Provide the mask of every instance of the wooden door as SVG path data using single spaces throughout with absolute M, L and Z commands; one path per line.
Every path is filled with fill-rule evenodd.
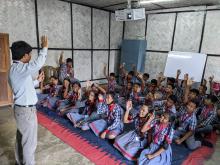
M 9 44 L 9 35 L 7 34 L 0 33 L 0 106 L 12 105 L 12 93 L 8 83 L 8 74 L 10 65 L 10 61 Z

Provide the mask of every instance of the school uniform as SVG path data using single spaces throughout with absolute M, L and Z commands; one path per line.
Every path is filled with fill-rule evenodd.
M 42 101 L 48 96 L 50 92 L 50 88 L 52 87 L 54 87 L 49 84 L 44 87 L 45 88 L 42 93 L 37 93 L 38 101 L 37 105 L 38 104 L 42 103 L 40 102 Z
M 123 155 L 125 157 L 129 160 L 131 160 L 136 161 L 139 156 L 141 150 L 146 146 L 147 142 L 147 133 L 142 133 L 141 130 L 144 125 L 149 119 L 150 116 L 142 118 L 137 115 L 137 116 L 129 120 L 134 120 L 135 124 L 135 130 L 130 131 L 121 135 L 116 138 L 114 143 L 114 147 L 118 149 Z
M 159 120 L 156 119 L 151 122 L 150 126 L 153 130 L 152 131 L 153 142 L 150 145 L 150 147 L 142 151 L 138 160 L 138 164 L 141 165 L 171 165 L 172 157 L 172 150 L 170 144 L 171 144 L 174 132 L 174 131 L 170 124 L 166 125 L 161 124 Z M 148 154 L 152 154 L 159 150 L 162 147 L 166 150 L 163 152 L 158 156 L 150 160 L 145 156 Z
M 59 76 L 59 81 L 62 82 L 63 82 L 65 78 L 69 78 L 74 80 L 74 72 L 73 68 L 70 68 L 66 66 L 68 65 L 64 63 L 60 65 Z
M 86 119 L 90 117 L 96 110 L 96 102 L 92 102 L 88 100 L 86 100 L 81 103 L 81 106 L 83 106 L 83 110 L 82 113 L 76 112 L 69 112 L 68 111 L 67 116 L 73 124 L 77 124 L 78 122 L 83 121 L 83 124 L 79 127 L 82 128 L 84 130 L 88 130 L 89 128 L 89 126 Z
M 49 109 L 53 109 L 54 107 L 54 105 L 56 101 L 57 100 L 60 98 L 59 95 L 58 95 L 61 88 L 61 86 L 59 85 L 52 86 L 48 85 L 47 87 L 46 85 L 46 92 L 49 92 L 45 94 L 42 94 L 38 95 L 39 100 L 38 104 L 43 105 L 41 106 L 48 107 Z M 53 101 L 54 99 L 55 101 Z
M 211 126 L 210 124 L 211 128 L 210 131 L 215 130 L 216 130 L 220 131 L 220 116 L 219 116 L 216 114 L 212 122 L 211 121 Z
M 172 123 L 175 119 L 176 117 L 176 108 L 174 104 L 172 107 L 167 107 L 166 105 L 166 101 L 164 100 L 155 100 L 152 102 L 152 106 L 155 111 L 155 115 L 161 115 L 166 112 L 167 114 L 168 112 L 171 118 Z
M 106 117 L 102 119 L 94 121 L 91 123 L 89 125 L 91 129 L 95 134 L 96 136 L 100 136 L 100 134 L 104 131 L 106 131 L 106 136 L 110 135 L 114 135 L 116 136 L 120 134 L 123 130 L 124 125 L 122 121 L 123 114 L 123 110 L 118 104 L 114 103 L 110 104 L 112 105 L 107 105 L 105 101 L 103 100 L 104 101 L 99 102 L 97 108 L 97 114 L 104 114 Z
M 173 96 L 174 94 L 177 98 L 177 101 L 178 103 L 182 102 L 183 94 L 184 96 L 183 88 L 182 88 L 176 84 L 175 83 L 175 87 L 173 91 Z
M 202 110 L 199 116 L 198 117 L 198 125 L 202 126 L 196 129 L 196 133 L 207 133 L 211 131 L 212 129 L 211 123 L 212 123 L 215 118 L 216 114 L 216 112 L 214 106 L 204 106 L 202 109 Z
M 179 126 L 176 129 L 174 134 L 174 138 L 173 139 L 175 140 L 182 137 L 183 136 L 189 131 L 191 131 L 195 132 L 195 130 L 197 125 L 197 121 L 195 112 L 194 112 L 191 114 L 188 113 L 186 108 L 184 105 L 182 108 L 181 106 L 179 113 L 177 114 L 179 122 Z M 197 149 L 195 148 L 201 147 L 201 142 L 195 140 L 194 133 L 193 134 L 193 135 L 184 141 L 186 142 L 188 148 L 192 150 Z
M 116 80 L 112 80 L 108 79 L 108 92 L 115 92 L 115 91 L 117 84 Z
M 74 107 L 76 104 L 78 100 L 79 102 L 79 94 L 73 91 L 72 91 L 67 95 L 69 95 L 68 99 L 60 100 L 58 100 L 56 104 L 57 104 L 57 106 L 56 111 L 59 112 L 61 111 L 61 109 L 72 106 Z M 75 111 L 76 113 L 77 111 L 77 107 Z
M 130 100 L 132 101 L 133 109 L 132 108 L 131 113 L 134 117 L 135 116 L 139 113 L 140 107 L 144 104 L 145 100 L 145 98 L 142 94 L 141 92 L 132 92 L 130 95 L 129 101 Z

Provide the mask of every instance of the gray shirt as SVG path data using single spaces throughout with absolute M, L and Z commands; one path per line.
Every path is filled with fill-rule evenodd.
M 39 84 L 38 80 L 33 81 L 32 77 L 32 73 L 33 74 L 39 71 L 44 64 L 46 60 L 47 52 L 47 48 L 43 48 L 40 52 L 38 56 L 34 61 L 27 63 L 23 63 L 19 61 L 17 61 L 11 65 L 11 67 L 9 73 L 9 83 L 12 89 L 14 96 L 14 100 L 15 104 L 26 106 L 24 105 L 35 105 L 37 102 L 38 101 L 36 93 L 35 86 Z

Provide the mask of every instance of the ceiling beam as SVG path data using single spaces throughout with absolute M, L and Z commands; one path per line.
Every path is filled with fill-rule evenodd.
M 127 2 L 123 2 L 121 3 L 117 3 L 105 6 L 101 7 L 101 8 L 105 9 L 106 8 L 112 7 L 120 5 L 121 5 L 125 4 L 123 5 L 127 4 Z M 163 6 L 156 3 L 151 2 L 153 3 L 150 4 L 160 7 L 160 9 L 167 9 L 167 8 Z M 138 3 L 138 0 L 134 0 L 136 1 L 131 1 L 131 3 L 134 3 L 132 4 L 137 3 Z
M 116 6 L 120 5 L 124 5 L 125 4 L 126 6 L 127 2 L 123 2 L 119 3 L 111 4 L 109 5 L 100 7 L 104 9 L 105 8 Z M 131 3 L 137 3 L 139 1 L 136 0 L 135 1 L 131 1 Z
M 152 4 L 159 7 L 163 9 L 167 9 L 167 8 L 163 6 L 156 3 L 151 2 L 151 4 Z
M 92 5 L 83 4 L 83 3 L 74 2 L 71 0 L 58 0 L 60 1 L 70 3 L 79 5 L 89 7 L 100 10 L 102 10 L 113 13 L 115 12 L 112 10 L 106 9 Z

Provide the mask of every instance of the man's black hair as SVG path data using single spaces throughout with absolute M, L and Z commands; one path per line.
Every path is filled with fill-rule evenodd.
M 21 60 L 25 54 L 29 54 L 32 50 L 32 48 L 29 44 L 24 41 L 16 41 L 18 42 L 14 42 L 11 47 L 12 56 L 12 60 Z

